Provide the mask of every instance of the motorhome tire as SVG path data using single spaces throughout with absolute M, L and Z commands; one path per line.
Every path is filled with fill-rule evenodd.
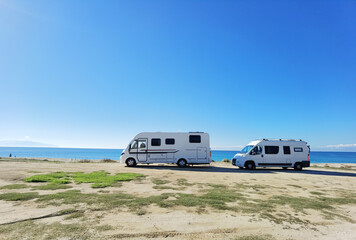
M 135 159 L 131 158 L 130 158 L 126 160 L 126 165 L 129 167 L 135 167 L 136 165 L 136 163 Z
M 255 165 L 253 161 L 247 161 L 245 164 L 245 168 L 248 170 L 254 170 L 255 169 Z
M 177 163 L 178 167 L 181 167 L 182 168 L 187 166 L 187 163 L 185 159 L 179 159 Z
M 294 170 L 299 171 L 303 170 L 302 169 L 302 166 L 300 162 L 296 162 L 298 163 L 295 163 L 294 168 Z

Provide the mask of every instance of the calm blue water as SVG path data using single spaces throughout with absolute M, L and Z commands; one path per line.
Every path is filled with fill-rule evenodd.
M 48 158 L 57 158 L 80 159 L 86 159 L 99 160 L 105 158 L 113 159 L 114 160 L 118 160 L 123 149 L 95 149 L 73 148 L 50 148 L 16 147 L 0 147 L 0 157 L 8 157 L 10 153 L 14 156 L 19 157 L 25 157 L 29 158 L 33 157 Z M 310 159 L 312 163 L 356 163 L 356 152 L 310 152 Z M 226 158 L 231 160 L 238 151 L 224 151 L 212 150 L 212 159 L 215 161 L 220 161 Z

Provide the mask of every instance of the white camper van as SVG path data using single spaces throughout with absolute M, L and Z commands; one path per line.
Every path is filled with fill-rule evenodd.
M 232 164 L 241 168 L 245 168 L 251 170 L 257 167 L 281 167 L 286 170 L 288 167 L 292 167 L 296 170 L 302 170 L 303 167 L 310 167 L 310 162 L 309 158 L 310 148 L 305 141 L 299 140 L 281 140 L 283 139 L 275 140 L 264 139 L 262 140 L 256 140 L 249 143 L 246 147 L 242 149 L 240 153 L 236 154 L 232 160 Z
M 172 163 L 176 164 L 180 167 L 185 167 L 186 165 L 201 164 L 209 164 L 211 161 L 211 152 L 209 140 L 209 134 L 201 132 L 177 133 L 171 132 L 144 132 L 135 136 L 134 138 L 122 153 L 120 159 L 120 163 L 126 163 L 127 166 L 132 167 L 136 166 L 136 164 L 163 163 Z

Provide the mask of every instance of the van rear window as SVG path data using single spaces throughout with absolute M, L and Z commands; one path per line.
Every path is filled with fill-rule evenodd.
M 192 143 L 201 143 L 201 136 L 199 135 L 190 135 L 189 138 L 189 142 Z
M 303 152 L 303 148 L 299 147 L 295 147 L 294 150 L 294 152 Z
M 265 146 L 265 154 L 278 154 L 279 150 L 279 146 Z
M 157 138 L 152 138 L 151 141 L 151 146 L 160 146 L 161 144 L 161 139 Z
M 173 138 L 166 138 L 165 140 L 165 144 L 168 145 L 174 145 L 175 143 L 175 139 Z

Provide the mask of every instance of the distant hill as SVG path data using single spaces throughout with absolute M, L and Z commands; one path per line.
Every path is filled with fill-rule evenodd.
M 42 143 L 41 142 L 37 142 L 25 140 L 0 140 L 0 147 L 56 147 L 55 145 Z

